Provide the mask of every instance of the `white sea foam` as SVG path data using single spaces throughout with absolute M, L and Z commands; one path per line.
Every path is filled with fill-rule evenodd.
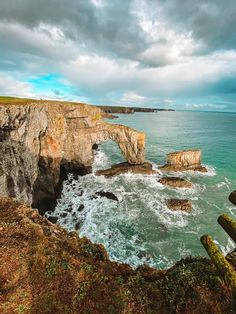
M 58 223 L 70 230 L 78 229 L 80 235 L 88 237 L 94 242 L 104 244 L 112 260 L 129 263 L 133 267 L 146 263 L 154 267 L 163 268 L 169 267 L 177 260 L 187 255 L 194 254 L 188 241 L 183 239 L 193 238 L 196 243 L 193 249 L 202 252 L 201 245 L 198 239 L 203 232 L 200 226 L 204 225 L 205 220 L 200 221 L 205 213 L 205 204 L 210 208 L 217 208 L 214 200 L 208 201 L 205 196 L 209 187 L 203 182 L 199 183 L 198 177 L 206 174 L 191 172 L 174 174 L 195 181 L 192 189 L 175 189 L 164 186 L 158 182 L 161 177 L 160 173 L 148 176 L 128 173 L 108 179 L 102 176 L 95 176 L 94 173 L 77 179 L 70 175 L 64 184 L 61 198 L 53 215 L 58 216 Z M 191 199 L 193 203 L 193 211 L 189 213 L 171 211 L 165 204 L 166 199 L 174 197 Z M 111 166 L 111 161 L 101 148 L 95 155 L 95 170 Z M 108 191 L 114 193 L 120 201 L 118 202 L 96 195 L 97 191 Z M 216 174 L 214 168 L 208 167 L 211 176 Z M 229 184 L 225 179 L 225 183 L 219 188 Z M 199 207 L 199 201 L 203 206 Z

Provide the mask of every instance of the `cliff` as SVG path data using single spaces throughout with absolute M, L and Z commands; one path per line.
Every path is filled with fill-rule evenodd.
M 68 172 L 75 172 L 82 174 L 90 172 L 93 160 L 93 145 L 111 139 L 117 143 L 126 160 L 131 164 L 140 164 L 144 162 L 144 156 L 145 134 L 125 126 L 110 124 L 103 121 L 104 112 L 96 107 L 80 103 L 70 103 L 50 101 L 35 101 L 31 100 L 9 101 L 4 100 L 0 104 L 0 196 L 9 196 L 43 210 L 53 208 L 59 187 L 62 180 Z
M 0 198 L 0 314 L 13 314 L 78 313 L 124 314 L 151 313 L 159 314 L 170 313 L 233 313 L 231 291 L 218 276 L 218 271 L 208 259 L 202 258 L 189 258 L 181 261 L 168 270 L 158 271 L 145 266 L 140 267 L 135 271 L 128 266 L 109 261 L 107 254 L 102 246 L 93 244 L 85 238 L 81 238 L 74 232 L 68 233 L 57 225 L 53 225 L 45 218 L 39 215 L 36 211 L 8 198 Z

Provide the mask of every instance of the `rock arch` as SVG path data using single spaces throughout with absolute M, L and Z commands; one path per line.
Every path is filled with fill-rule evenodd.
M 22 102 L 18 104 L 0 104 L 0 126 L 1 130 L 10 130 L 6 137 L 2 136 L 3 140 L 0 145 L 0 196 L 9 196 L 14 192 L 16 199 L 37 207 L 45 200 L 53 205 L 62 179 L 66 172 L 75 171 L 85 173 L 90 172 L 93 160 L 92 146 L 96 143 L 103 142 L 111 139 L 117 143 L 126 160 L 132 164 L 140 164 L 144 162 L 145 134 L 125 126 L 108 123 L 102 120 L 104 113 L 100 108 L 81 103 L 77 104 L 45 101 L 27 101 L 26 103 Z M 15 166 L 5 161 L 12 160 Z M 8 184 L 12 180 L 11 191 Z

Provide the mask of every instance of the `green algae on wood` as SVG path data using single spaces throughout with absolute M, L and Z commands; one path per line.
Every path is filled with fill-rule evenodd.
M 224 214 L 220 216 L 219 215 L 218 222 L 231 238 L 236 244 L 236 221 L 227 215 L 225 214 Z

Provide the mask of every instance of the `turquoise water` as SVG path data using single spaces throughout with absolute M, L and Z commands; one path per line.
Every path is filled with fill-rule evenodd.
M 205 252 L 199 240 L 200 236 L 207 233 L 211 235 L 225 254 L 233 248 L 233 244 L 217 223 L 217 217 L 224 212 L 236 218 L 236 210 L 228 200 L 229 193 L 236 189 L 235 155 L 236 151 L 236 114 L 222 113 L 182 112 L 159 112 L 157 113 L 137 113 L 133 115 L 122 115 L 111 123 L 120 123 L 137 129 L 146 133 L 146 159 L 152 162 L 155 168 L 164 163 L 167 153 L 176 150 L 194 148 L 201 148 L 203 156 L 203 163 L 209 170 L 207 174 L 189 172 L 177 174 L 192 181 L 194 185 L 192 189 L 174 189 L 165 187 L 158 183 L 160 175 L 147 176 L 126 174 L 110 179 L 96 177 L 92 174 L 78 179 L 72 179 L 64 184 L 63 195 L 57 206 L 55 213 L 59 218 L 59 223 L 71 230 L 75 230 L 75 225 L 79 223 L 81 236 L 86 236 L 95 242 L 104 244 L 112 260 L 128 263 L 134 267 L 141 264 L 146 263 L 157 268 L 165 268 L 182 258 L 189 255 L 205 255 Z M 116 144 L 111 142 L 102 145 L 95 159 L 94 169 L 105 168 L 113 164 L 124 160 Z M 192 213 L 173 212 L 166 207 L 165 200 L 171 197 L 188 198 L 193 202 L 193 209 Z M 119 203 L 103 198 L 92 199 L 92 195 L 98 190 L 104 190 L 112 192 L 119 198 Z M 85 205 L 83 211 L 77 211 L 81 204 Z M 59 217 L 63 212 L 67 212 L 68 217 Z M 80 190 L 84 191 L 82 196 Z

